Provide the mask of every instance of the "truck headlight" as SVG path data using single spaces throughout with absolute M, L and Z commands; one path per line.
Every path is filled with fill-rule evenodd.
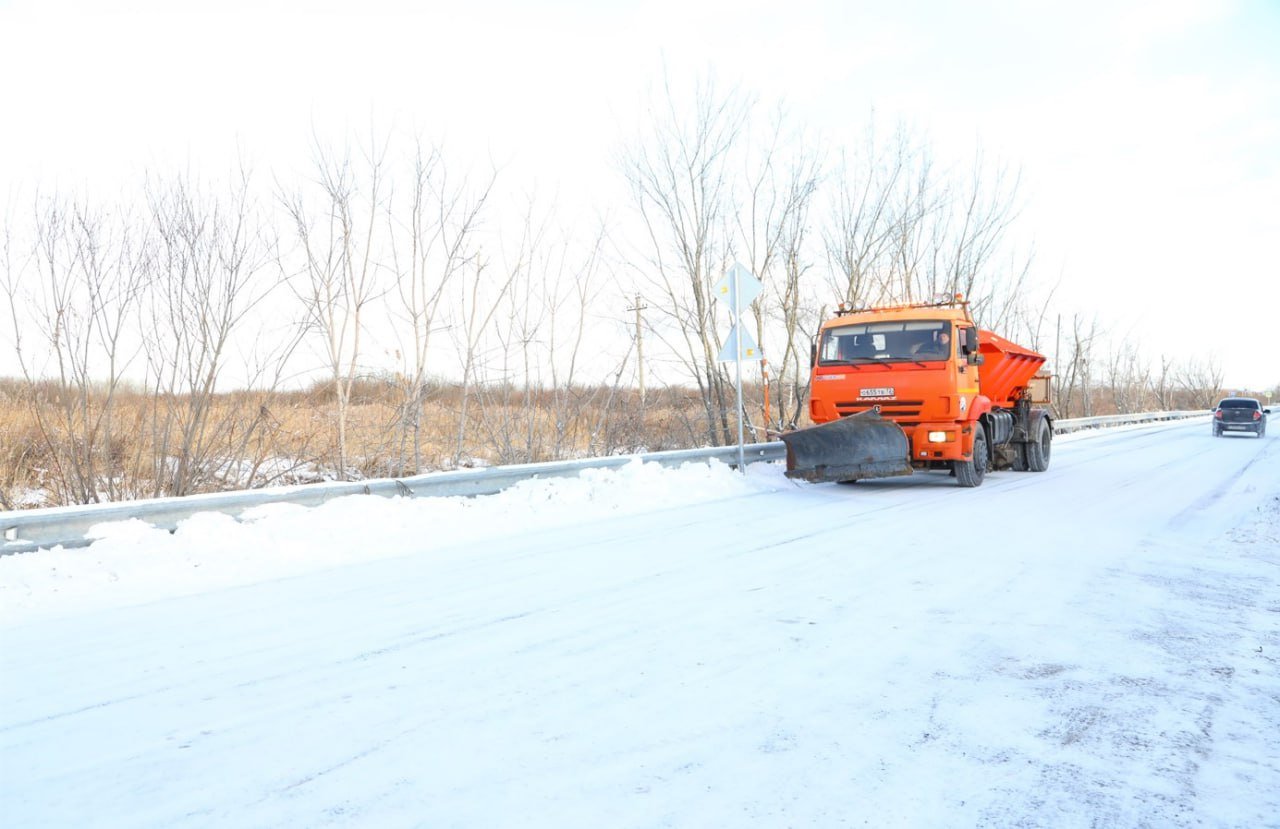
M 927 437 L 929 443 L 943 443 L 949 440 L 953 434 L 945 431 L 929 431 Z

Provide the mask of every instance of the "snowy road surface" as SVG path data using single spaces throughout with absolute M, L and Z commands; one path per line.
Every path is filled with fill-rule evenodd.
M 94 547 L 0 559 L 0 822 L 7 826 L 201 827 L 1280 826 L 1280 436 L 1211 438 L 1207 419 L 1061 437 L 1046 474 L 1000 472 L 968 491 L 940 472 L 850 486 L 790 484 L 775 467 L 663 470 L 639 465 L 574 481 L 534 482 L 476 501 L 349 498 L 312 510 L 267 507 L 249 524 L 199 515 L 172 536 L 131 525 L 106 526 Z

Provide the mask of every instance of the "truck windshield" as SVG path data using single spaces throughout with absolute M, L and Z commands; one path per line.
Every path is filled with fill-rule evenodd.
M 872 361 L 883 362 L 936 360 L 949 358 L 952 352 L 951 337 L 951 323 L 946 321 L 924 320 L 920 321 L 882 321 L 833 327 L 823 332 L 818 355 L 820 365 L 854 364 Z

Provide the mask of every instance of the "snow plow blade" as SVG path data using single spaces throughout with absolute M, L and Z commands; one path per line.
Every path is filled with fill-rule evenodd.
M 787 448 L 786 476 L 812 482 L 840 482 L 911 474 L 909 441 L 903 430 L 892 421 L 883 419 L 875 409 L 780 435 Z

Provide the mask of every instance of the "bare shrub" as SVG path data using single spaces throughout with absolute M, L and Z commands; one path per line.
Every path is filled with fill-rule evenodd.
M 145 254 L 129 216 L 115 217 L 82 202 L 54 197 L 37 204 L 31 246 L 18 251 L 6 225 L 3 286 L 15 332 L 14 348 L 28 391 L 23 395 L 42 446 L 40 454 L 48 466 L 46 483 L 59 503 L 87 503 L 118 498 L 132 493 L 133 470 L 122 467 L 116 436 L 121 427 L 116 416 L 116 398 L 129 364 L 139 349 L 131 321 L 143 286 Z M 23 338 L 23 331 L 35 332 L 30 339 Z

